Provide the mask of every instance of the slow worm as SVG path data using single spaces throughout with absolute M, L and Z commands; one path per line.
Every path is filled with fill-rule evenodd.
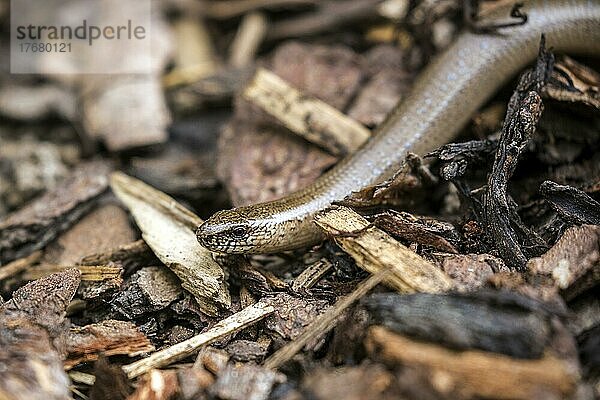
M 415 83 L 408 97 L 400 102 L 365 145 L 309 186 L 279 200 L 217 212 L 198 228 L 196 233 L 199 243 L 213 251 L 228 253 L 271 253 L 310 245 L 322 240 L 322 235 L 312 220 L 315 213 L 326 208 L 334 201 L 342 199 L 352 192 L 390 177 L 401 165 L 407 152 L 424 154 L 452 140 L 478 108 L 482 106 L 503 84 L 534 59 L 537 53 L 541 34 L 545 33 L 547 45 L 557 51 L 583 54 L 600 55 L 600 0 L 533 0 L 524 5 L 529 19 L 524 25 L 502 29 L 493 34 L 461 33 L 455 42 L 423 71 Z M 500 8 L 488 17 L 485 22 L 506 21 L 510 9 Z

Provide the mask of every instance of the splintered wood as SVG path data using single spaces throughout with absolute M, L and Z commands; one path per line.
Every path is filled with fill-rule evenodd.
M 371 226 L 367 220 L 347 207 L 334 206 L 316 216 L 315 221 L 340 247 L 354 258 L 358 266 L 372 273 L 388 268 L 392 268 L 393 274 L 385 279 L 385 284 L 403 293 L 425 292 L 434 293 L 445 292 L 453 288 L 452 280 L 443 272 L 378 228 Z
M 318 145 L 334 155 L 341 156 L 352 152 L 359 148 L 370 136 L 370 131 L 362 125 L 320 100 L 305 95 L 274 74 L 264 69 L 259 69 L 251 82 L 243 92 L 243 97 L 259 106 L 268 113 L 276 118 L 289 129 L 309 141 Z
M 167 348 L 157 352 L 146 358 L 123 367 L 124 371 L 130 379 L 137 377 L 155 368 L 163 367 L 190 355 L 201 347 L 210 344 L 223 337 L 239 331 L 262 319 L 275 311 L 274 307 L 265 302 L 259 302 L 240 311 L 221 321 L 205 332 Z

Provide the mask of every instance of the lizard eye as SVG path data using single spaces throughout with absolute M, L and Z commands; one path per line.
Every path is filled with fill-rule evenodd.
M 242 238 L 246 235 L 247 231 L 247 228 L 243 226 L 235 226 L 237 227 L 233 227 L 230 232 L 232 236 L 238 238 Z

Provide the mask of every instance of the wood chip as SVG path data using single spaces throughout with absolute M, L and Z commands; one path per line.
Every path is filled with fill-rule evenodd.
M 505 354 L 513 357 L 531 359 L 540 357 L 550 343 L 552 331 L 550 321 L 552 315 L 545 310 L 543 303 L 537 303 L 525 297 L 512 292 L 487 290 L 462 295 L 458 294 L 442 295 L 422 293 L 407 295 L 399 295 L 395 293 L 376 293 L 362 301 L 369 311 L 373 322 L 386 327 L 397 333 L 417 339 L 440 344 L 456 349 L 477 349 Z
M 313 286 L 324 276 L 332 269 L 333 265 L 330 261 L 325 258 L 323 258 L 304 269 L 301 274 L 297 277 L 292 284 L 291 289 L 295 292 L 300 292 L 305 291 L 309 289 Z
M 152 266 L 143 268 L 135 272 L 128 280 L 124 287 L 111 298 L 110 303 L 114 310 L 130 319 L 142 317 L 143 315 L 164 309 L 181 297 L 182 293 L 181 285 L 175 274 L 168 269 L 162 266 Z
M 229 64 L 236 69 L 250 65 L 254 60 L 257 52 L 264 38 L 268 28 L 267 21 L 265 15 L 259 12 L 253 12 L 244 16 L 241 22 L 235 37 L 230 48 Z
M 80 363 L 92 361 L 98 359 L 99 355 L 109 356 L 119 354 L 125 354 L 131 356 L 135 356 L 142 353 L 154 351 L 154 347 L 146 337 L 132 322 L 113 320 L 108 320 L 98 323 L 76 328 L 72 328 L 68 335 L 67 350 L 68 354 L 67 359 L 64 364 L 66 369 L 69 369 Z
M 315 221 L 319 227 L 335 241 L 340 247 L 354 258 L 358 266 L 372 273 L 389 268 L 393 269 L 393 274 L 386 278 L 385 284 L 403 293 L 424 292 L 436 293 L 449 291 L 453 286 L 452 280 L 443 272 L 379 229 L 371 226 L 368 221 L 347 207 L 334 206 L 316 216 Z
M 135 392 L 128 396 L 126 400 L 165 400 L 174 399 L 180 390 L 180 388 L 176 371 L 172 370 L 163 371 L 155 370 L 151 370 L 141 381 Z
M 82 258 L 90 254 L 103 252 L 134 241 L 138 236 L 131 225 L 126 211 L 121 207 L 109 203 L 98 207 L 86 215 L 72 227 L 63 233 L 53 242 L 47 246 L 42 263 L 65 265 L 75 264 Z
M 189 15 L 175 21 L 174 25 L 174 29 L 176 43 L 175 68 L 171 71 L 163 78 L 163 82 L 167 87 L 179 85 L 184 85 L 212 75 L 217 71 L 218 67 L 217 57 L 214 51 L 214 47 L 208 30 L 203 20 L 194 16 Z
M 278 119 L 285 126 L 309 141 L 322 147 L 333 155 L 340 156 L 351 153 L 360 147 L 370 136 L 370 131 L 360 124 L 345 116 L 339 111 L 317 99 L 311 99 L 274 74 L 264 69 L 259 69 L 251 82 L 246 88 L 243 93 L 244 98 L 260 106 L 264 110 Z
M 29 283 L 14 292 L 11 300 L 4 303 L 0 309 L 6 314 L 17 315 L 28 319 L 34 323 L 44 327 L 52 338 L 57 338 L 66 333 L 67 326 L 65 322 L 66 310 L 80 283 L 80 273 L 75 269 L 70 269 L 65 271 L 51 275 Z
M 0 222 L 0 262 L 4 263 L 27 255 L 34 251 L 42 248 L 52 240 L 61 232 L 66 229 L 92 208 L 94 200 L 108 188 L 108 174 L 111 168 L 107 163 L 99 162 L 90 162 L 79 167 L 60 185 L 26 206 L 8 216 Z
M 220 373 L 214 385 L 210 388 L 210 392 L 214 394 L 216 398 L 224 400 L 267 400 L 274 385 L 285 381 L 285 376 L 277 372 L 269 370 L 257 365 L 250 363 L 245 364 L 229 365 Z
M 600 227 L 593 225 L 585 225 L 581 226 L 575 226 L 568 229 L 553 247 L 540 257 L 530 259 L 527 264 L 528 273 L 534 276 L 539 274 L 544 275 L 550 275 L 556 287 L 562 289 L 566 289 L 600 262 Z
M 219 156 L 217 170 L 221 179 L 225 183 L 234 205 L 239 206 L 276 199 L 312 183 L 321 175 L 324 170 L 332 166 L 336 162 L 336 158 L 316 147 L 311 145 L 301 138 L 283 134 L 275 129 L 260 128 L 243 122 L 234 121 L 226 126 L 222 132 L 219 145 Z M 240 147 L 246 150 L 240 153 Z
M 497 354 L 478 351 L 454 352 L 438 345 L 419 342 L 392 333 L 385 328 L 376 326 L 370 329 L 366 341 L 367 350 L 372 358 L 381 360 L 393 366 L 401 365 L 425 368 L 434 387 L 446 397 L 453 398 L 474 398 L 519 399 L 528 400 L 533 399 L 564 398 L 572 392 L 578 375 L 564 362 L 550 355 L 538 360 L 519 360 Z
M 84 266 L 68 266 L 45 264 L 36 267 L 26 272 L 22 278 L 25 280 L 35 280 L 48 275 L 70 269 L 77 269 L 81 275 L 81 281 L 98 282 L 120 278 L 123 271 L 122 267 L 114 265 Z
M 159 79 L 152 74 L 140 75 L 133 77 L 124 75 L 101 82 L 96 89 L 88 90 L 83 97 L 83 124 L 86 131 L 92 138 L 102 140 L 110 151 L 120 151 L 143 146 L 155 145 L 167 141 L 167 127 L 171 121 L 170 112 L 166 106 Z
M 149 258 L 152 253 L 151 250 L 143 240 L 140 240 L 122 245 L 116 248 L 110 249 L 104 252 L 97 253 L 88 255 L 82 258 L 79 262 L 80 265 L 91 265 L 106 264 L 112 262 L 119 262 L 125 264 L 132 263 L 140 259 L 144 260 Z
M 359 366 L 350 366 L 338 368 L 317 368 L 309 373 L 303 378 L 302 385 L 303 391 L 311 394 L 317 400 L 335 399 L 353 400 L 389 398 L 383 394 L 392 384 L 394 380 L 394 376 L 381 365 L 377 364 L 366 363 Z
M 229 308 L 231 301 L 223 270 L 213 259 L 211 252 L 198 244 L 194 231 L 202 220 L 170 197 L 135 179 L 121 173 L 114 173 L 111 178 L 111 186 L 116 195 L 128 206 L 142 232 L 142 236 L 159 259 L 181 279 L 183 287 L 194 295 L 203 311 L 210 315 L 217 315 L 221 310 Z
M 154 368 L 160 368 L 190 355 L 196 351 L 201 347 L 212 343 L 220 338 L 234 333 L 249 326 L 267 316 L 275 311 L 274 307 L 264 302 L 259 302 L 240 311 L 221 321 L 205 332 L 170 347 L 154 353 L 146 358 L 123 367 L 130 380 L 145 373 Z
M 285 339 L 294 339 L 298 337 L 309 324 L 321 315 L 327 310 L 328 306 L 327 301 L 281 294 L 270 300 L 270 304 L 276 308 L 276 312 L 265 320 L 265 326 L 268 330 Z

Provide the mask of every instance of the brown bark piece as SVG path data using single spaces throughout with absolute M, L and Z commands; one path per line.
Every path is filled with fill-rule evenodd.
M 74 269 L 70 269 L 63 272 L 54 274 L 29 283 L 15 291 L 11 299 L 3 304 L 1 310 L 6 315 L 17 315 L 28 319 L 46 329 L 52 338 L 57 338 L 65 332 L 66 327 L 64 323 L 66 313 L 66 309 L 74 295 L 80 283 L 80 274 L 78 270 Z
M 431 218 L 415 216 L 405 212 L 399 212 L 392 210 L 376 215 L 375 221 L 375 225 L 390 234 L 398 238 L 422 245 L 431 247 L 437 250 L 452 253 L 458 253 L 457 249 L 451 242 L 459 243 L 459 235 L 452 224 Z
M 126 204 L 141 230 L 144 241 L 151 247 L 154 253 L 160 260 L 165 265 L 179 277 L 182 287 L 194 295 L 199 305 L 205 313 L 213 316 L 230 307 L 231 299 L 225 279 L 224 271 L 214 260 L 210 252 L 199 244 L 194 231 L 203 221 L 196 215 L 169 196 L 136 179 L 121 173 L 112 173 L 111 178 L 111 189 Z
M 370 127 L 374 127 L 382 123 L 387 116 L 402 98 L 409 88 L 405 75 L 401 72 L 384 70 L 373 76 L 367 84 L 361 89 L 360 93 L 350 109 L 348 115 L 363 124 Z
M 103 252 L 90 254 L 82 258 L 79 262 L 80 265 L 92 265 L 107 264 L 113 262 L 118 262 L 126 265 L 138 262 L 140 260 L 144 261 L 149 259 L 153 259 L 153 253 L 147 244 L 142 240 L 138 240 Z
M 547 275 L 551 276 L 555 286 L 561 289 L 566 289 L 573 284 L 576 280 L 584 275 L 593 268 L 598 267 L 600 263 L 600 227 L 593 225 L 585 225 L 581 226 L 575 226 L 568 229 L 553 247 L 540 257 L 530 259 L 527 264 L 527 269 L 530 275 Z
M 13 293 L 13 298 L 0 306 L 0 364 L 11 367 L 0 370 L 0 396 L 4 399 L 38 399 L 49 400 L 70 398 L 69 386 L 70 382 L 63 369 L 61 357 L 64 347 L 64 337 L 67 327 L 65 319 L 66 309 L 79 284 L 79 271 L 72 269 L 64 272 L 52 275 L 26 285 Z
M 94 374 L 95 380 L 89 394 L 90 400 L 124 400 L 133 390 L 125 374 L 118 365 L 111 365 L 106 358 L 102 357 L 94 364 Z
M 275 384 L 285 381 L 285 376 L 277 372 L 266 369 L 260 366 L 248 363 L 246 364 L 229 365 L 222 371 L 214 385 L 209 389 L 215 396 L 223 400 L 244 400 L 248 399 L 257 400 L 266 400 Z
M 493 256 L 486 254 L 458 254 L 454 255 L 444 255 L 440 262 L 443 270 L 452 278 L 457 286 L 462 290 L 467 291 L 471 291 L 485 285 L 488 279 L 496 272 L 503 271 L 507 271 L 508 269 L 501 260 Z
M 56 235 L 70 226 L 90 209 L 93 204 L 93 200 L 106 191 L 108 184 L 109 165 L 103 162 L 91 162 L 80 166 L 61 184 L 53 190 L 48 192 L 27 206 L 11 214 L 0 222 L 0 262 L 7 262 L 24 256 L 43 247 L 53 239 Z
M 3 216 L 10 210 L 20 207 L 46 190 L 54 189 L 63 179 L 69 175 L 69 170 L 72 165 L 78 162 L 81 152 L 78 146 L 73 143 L 59 143 L 43 140 L 45 138 L 53 138 L 55 133 L 49 126 L 43 126 L 43 139 L 30 134 L 31 128 L 27 127 L 23 129 L 23 133 L 19 131 L 14 132 L 14 138 L 4 134 L 0 134 L 0 158 L 3 166 L 0 172 L 0 216 Z
M 180 395 L 183 400 L 195 400 L 204 398 L 203 396 L 208 388 L 213 384 L 215 380 L 212 374 L 205 370 L 201 370 L 193 368 L 188 368 L 177 371 L 177 374 L 180 387 Z
M 0 318 L 0 364 L 7 367 L 0 374 L 0 397 L 4 400 L 18 400 L 22 399 L 43 400 L 65 400 L 71 398 L 69 389 L 70 381 L 63 369 L 61 358 L 54 348 L 46 330 L 26 318 L 15 316 L 2 316 Z
M 518 360 L 505 356 L 479 351 L 454 352 L 438 345 L 419 342 L 394 334 L 382 327 L 372 327 L 369 331 L 366 342 L 367 349 L 371 357 L 382 360 L 391 366 L 404 365 L 424 368 L 428 373 L 433 386 L 446 397 L 463 399 L 480 398 L 509 399 L 519 399 L 528 400 L 535 399 L 564 398 L 573 391 L 577 377 L 577 372 L 570 369 L 566 363 L 550 355 L 538 360 Z
M 172 370 L 161 371 L 157 370 L 153 370 L 145 376 L 135 392 L 128 396 L 126 400 L 166 400 L 175 399 L 180 390 L 179 384 L 176 371 Z
M 218 174 L 227 187 L 234 205 L 239 206 L 276 199 L 308 185 L 318 178 L 324 170 L 334 164 L 336 159 L 332 156 L 300 139 L 273 129 L 261 128 L 239 121 L 235 121 L 223 130 L 219 145 L 220 156 L 218 162 Z
M 107 356 L 119 354 L 126 354 L 130 356 L 134 356 L 141 353 L 153 351 L 154 347 L 143 333 L 141 333 L 133 323 L 124 321 L 112 320 L 108 320 L 98 323 L 76 328 L 72 328 L 67 339 L 67 349 L 68 355 L 64 365 L 67 370 L 80 363 L 87 362 L 98 359 L 100 354 Z
M 168 136 L 166 128 L 171 121 L 171 117 L 164 100 L 162 90 L 158 78 L 150 73 L 146 75 L 138 75 L 134 78 L 130 77 L 112 78 L 104 82 L 99 83 L 99 88 L 90 90 L 83 95 L 83 124 L 88 134 L 92 137 L 103 140 L 110 151 L 121 151 L 137 147 L 152 145 L 166 141 Z
M 360 64 L 363 59 L 349 48 L 342 46 L 330 46 L 303 44 L 299 42 L 288 42 L 279 47 L 275 52 L 270 65 L 272 72 L 296 88 L 307 94 L 317 98 L 337 109 L 343 111 L 347 106 L 359 88 L 364 76 Z
M 381 398 L 383 394 L 392 384 L 394 377 L 380 365 L 367 363 L 354 367 L 344 367 L 332 369 L 319 368 L 311 372 L 305 376 L 302 382 L 302 391 L 311 395 L 307 397 L 323 400 L 332 399 L 357 400 Z
M 201 349 L 194 364 L 194 368 L 199 369 L 205 369 L 217 375 L 225 368 L 229 360 L 229 354 L 224 350 L 215 348 L 211 346 Z
M 136 318 L 150 312 L 158 311 L 167 307 L 181 296 L 182 292 L 181 285 L 175 274 L 164 267 L 153 266 L 144 268 L 136 272 L 129 280 L 123 290 L 113 297 L 111 304 L 114 309 L 129 318 Z
M 233 360 L 239 362 L 247 362 L 252 361 L 259 362 L 266 356 L 270 341 L 259 342 L 247 340 L 236 340 L 229 343 L 226 348 L 227 351 Z
M 394 293 L 376 293 L 365 299 L 363 303 L 369 311 L 372 323 L 382 325 L 400 334 L 461 350 L 476 349 L 504 354 L 513 357 L 530 359 L 539 358 L 550 347 L 553 338 L 552 313 L 548 311 L 548 305 L 508 291 L 498 291 L 482 290 L 474 293 L 441 295 L 422 293 L 401 296 Z M 564 351 L 569 345 L 565 345 L 559 350 Z
M 284 339 L 294 339 L 303 332 L 303 331 L 317 316 L 322 314 L 328 307 L 327 301 L 295 297 L 285 294 L 281 294 L 277 297 L 272 299 L 273 300 L 269 303 L 275 307 L 276 312 L 265 320 L 265 324 L 266 328 L 274 332 Z
M 59 236 L 57 240 L 47 247 L 43 262 L 54 264 L 69 265 L 77 263 L 80 259 L 90 254 L 102 252 L 132 242 L 136 239 L 136 235 L 129 222 L 127 214 L 122 208 L 112 204 L 106 204 L 90 212 L 71 228 Z

